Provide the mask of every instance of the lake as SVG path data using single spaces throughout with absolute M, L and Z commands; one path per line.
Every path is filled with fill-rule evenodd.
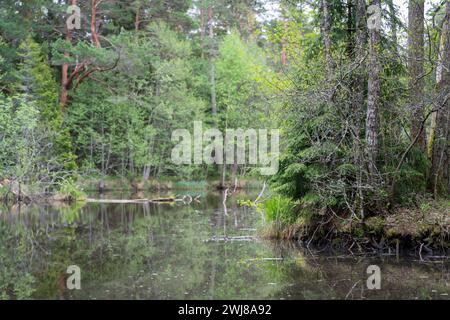
M 358 256 L 349 252 L 331 252 L 303 248 L 300 243 L 273 241 L 259 239 L 257 229 L 264 223 L 262 214 L 251 208 L 238 206 L 237 199 L 255 199 L 256 193 L 242 193 L 229 197 L 224 206 L 222 194 L 217 192 L 195 192 L 171 191 L 172 195 L 200 195 L 199 199 L 171 204 L 114 204 L 40 205 L 0 207 L 0 297 L 6 299 L 16 298 L 35 299 L 449 299 L 450 289 L 449 259 L 422 260 L 415 256 L 375 255 Z M 381 289 L 369 290 L 367 284 L 367 267 L 374 264 L 380 268 Z M 67 268 L 72 265 L 79 266 L 81 289 L 67 290 Z M 104 198 L 129 198 L 129 194 L 109 193 L 104 195 L 89 195 Z M 141 194 L 134 197 L 158 198 L 168 194 Z

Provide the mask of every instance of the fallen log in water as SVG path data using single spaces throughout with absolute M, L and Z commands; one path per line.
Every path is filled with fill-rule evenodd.
M 180 200 L 173 197 L 168 197 L 170 198 L 162 198 L 152 199 L 148 201 L 151 202 L 157 202 L 155 203 L 162 202 L 160 203 L 165 202 L 173 202 L 178 200 Z
M 246 261 L 252 262 L 261 261 L 283 261 L 283 258 L 273 258 L 269 257 L 267 258 L 257 258 L 247 259 Z
M 130 204 L 151 203 L 172 203 L 180 201 L 182 201 L 185 199 L 179 199 L 172 197 L 168 198 L 146 199 L 97 199 L 87 198 L 85 201 L 89 203 L 96 203 L 115 204 Z
M 210 242 L 218 242 L 245 241 L 252 241 L 256 239 L 252 236 L 214 236 L 211 238 L 203 241 L 207 243 Z
M 115 204 L 119 204 L 138 203 L 147 203 L 151 201 L 148 199 L 96 199 L 88 198 L 84 201 L 90 203 L 98 203 Z

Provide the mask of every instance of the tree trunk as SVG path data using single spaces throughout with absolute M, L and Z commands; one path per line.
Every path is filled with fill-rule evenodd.
M 284 68 L 287 64 L 287 60 L 286 43 L 286 34 L 288 27 L 288 25 L 287 20 L 284 20 L 283 25 L 283 29 L 284 31 L 282 41 L 281 63 Z M 284 19 L 286 19 L 285 17 Z
M 200 32 L 201 50 L 201 54 L 202 60 L 204 57 L 204 51 L 205 43 L 204 45 L 205 39 L 205 5 L 203 0 L 200 3 Z
M 387 2 L 386 0 L 389 9 L 389 13 L 391 32 L 393 48 L 397 58 L 398 55 L 398 23 L 396 19 L 397 14 L 395 10 L 394 1 L 392 0 L 388 0 Z
M 213 24 L 214 14 L 213 7 L 209 5 L 208 10 L 208 22 L 209 48 L 208 59 L 209 57 L 210 72 L 209 77 L 210 83 L 211 109 L 214 123 L 214 127 L 218 126 L 217 108 L 216 95 L 216 87 L 214 55 L 214 28 Z M 218 169 L 220 173 L 220 188 L 224 188 L 225 183 L 226 165 L 225 163 L 218 165 Z
M 440 94 L 440 104 L 443 107 L 437 111 L 436 118 L 436 125 L 435 136 L 432 151 L 432 164 L 430 176 L 431 187 L 436 198 L 439 193 L 446 194 L 450 188 L 450 101 L 449 97 L 450 93 L 450 2 L 447 2 L 445 20 L 442 32 L 442 51 L 440 52 L 442 65 L 439 71 L 439 83 L 437 83 L 437 88 Z
M 423 79 L 424 67 L 424 0 L 409 0 L 408 21 L 409 21 L 408 54 L 409 83 L 411 110 L 411 139 L 415 139 L 416 136 L 419 136 L 417 143 L 418 147 L 425 153 L 426 147 L 425 130 L 421 130 L 421 126 L 424 116 L 424 105 L 423 101 L 424 93 L 424 83 Z
M 347 50 L 347 54 L 350 59 L 354 56 L 354 49 L 353 28 L 353 0 L 347 0 Z
M 447 33 L 449 29 L 448 23 L 449 23 L 448 19 L 444 19 L 440 36 L 439 48 L 438 53 L 438 58 L 436 70 L 436 85 L 437 87 L 441 85 L 444 62 L 443 60 L 443 56 L 445 52 L 445 46 L 446 40 L 449 36 Z M 437 112 L 433 112 L 431 116 L 431 122 L 430 129 L 427 146 L 428 146 L 428 156 L 431 160 L 433 153 L 433 148 L 434 144 L 436 127 L 437 123 Z
M 367 30 L 366 11 L 366 7 L 365 0 L 357 0 L 356 17 L 356 40 L 355 44 L 356 48 L 356 57 L 358 62 L 361 62 L 361 65 L 357 74 L 356 80 L 355 108 L 356 106 L 355 114 L 357 118 L 356 123 L 356 131 L 359 137 L 361 126 L 361 117 L 362 111 L 364 104 L 364 95 L 366 86 L 365 83 L 365 78 L 364 74 L 365 64 L 363 60 L 365 56 L 367 39 Z
M 332 46 L 331 39 L 331 23 L 330 8 L 329 1 L 325 0 L 321 0 L 320 6 L 321 14 L 321 21 L 320 26 L 324 44 L 325 57 L 326 67 L 326 77 L 327 81 L 331 81 L 333 74 L 334 65 L 332 56 L 331 47 Z
M 100 46 L 100 44 L 97 31 L 96 18 L 96 11 L 97 7 L 96 0 L 91 0 L 91 32 L 92 42 L 95 46 L 99 48 Z
M 139 1 L 137 4 L 135 16 L 135 32 L 137 33 L 139 31 L 140 23 L 140 7 L 141 5 Z
M 214 46 L 213 42 L 214 38 L 213 19 L 213 8 L 209 6 L 208 11 L 208 23 L 210 43 L 209 53 L 210 75 L 210 83 L 211 89 L 210 87 L 211 101 L 211 107 L 213 116 L 216 116 L 217 114 L 216 91 L 215 86 L 215 73 L 214 56 L 213 52 L 214 50 Z
M 226 172 L 227 164 L 224 162 L 223 164 L 219 166 L 219 168 L 221 171 L 220 180 L 220 184 L 219 189 L 223 190 L 224 189 L 226 188 Z
M 60 96 L 59 101 L 60 99 L 60 105 L 63 110 L 66 106 L 68 101 L 68 70 L 69 66 L 67 62 L 62 64 L 61 77 L 61 89 Z M 65 31 L 65 37 L 67 42 L 71 43 L 72 41 L 72 37 L 71 32 L 67 26 L 66 22 L 64 25 Z M 77 0 L 70 0 L 70 4 L 73 5 L 77 5 Z M 68 53 L 64 53 L 65 57 L 68 57 L 69 55 Z
M 354 84 L 354 95 L 353 114 L 354 116 L 353 129 L 355 137 L 353 146 L 354 154 L 354 160 L 359 169 L 357 179 L 357 202 L 355 206 L 360 215 L 361 218 L 364 218 L 364 198 L 362 186 L 363 184 L 363 170 L 364 166 L 363 159 L 363 147 L 360 139 L 362 125 L 366 86 L 365 65 L 364 60 L 366 51 L 367 37 L 366 4 L 364 0 L 357 0 L 356 5 L 356 28 L 355 51 L 357 63 L 362 63 L 356 72 Z
M 378 138 L 377 134 L 378 126 L 378 111 L 380 100 L 380 80 L 379 76 L 380 70 L 379 56 L 380 36 L 380 31 L 376 26 L 369 31 L 369 46 L 368 81 L 368 94 L 367 103 L 366 126 L 366 133 L 365 137 L 366 141 L 366 150 L 368 161 L 368 166 L 369 172 L 373 179 L 373 176 L 376 172 L 376 160 L 378 152 Z M 380 0 L 372 0 L 370 4 L 380 7 Z

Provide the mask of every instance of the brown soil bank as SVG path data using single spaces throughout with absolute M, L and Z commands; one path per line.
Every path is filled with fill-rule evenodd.
M 267 225 L 262 233 L 265 238 L 291 239 L 302 241 L 307 246 L 313 245 L 323 247 L 344 248 L 352 252 L 375 251 L 395 254 L 404 251 L 414 251 L 418 256 L 449 255 L 450 251 L 450 200 L 442 200 L 437 202 L 428 202 L 420 208 L 400 208 L 392 213 L 384 213 L 380 215 L 369 217 L 363 220 L 350 216 L 344 219 L 333 213 L 325 213 L 308 217 L 300 216 L 297 223 L 286 225 L 274 222 Z

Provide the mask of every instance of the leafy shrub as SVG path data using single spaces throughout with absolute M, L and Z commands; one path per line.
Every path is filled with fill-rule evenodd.
M 58 198 L 65 200 L 71 201 L 75 201 L 84 200 L 86 197 L 86 195 L 81 188 L 77 185 L 73 179 L 68 179 L 61 182 L 58 194 Z

